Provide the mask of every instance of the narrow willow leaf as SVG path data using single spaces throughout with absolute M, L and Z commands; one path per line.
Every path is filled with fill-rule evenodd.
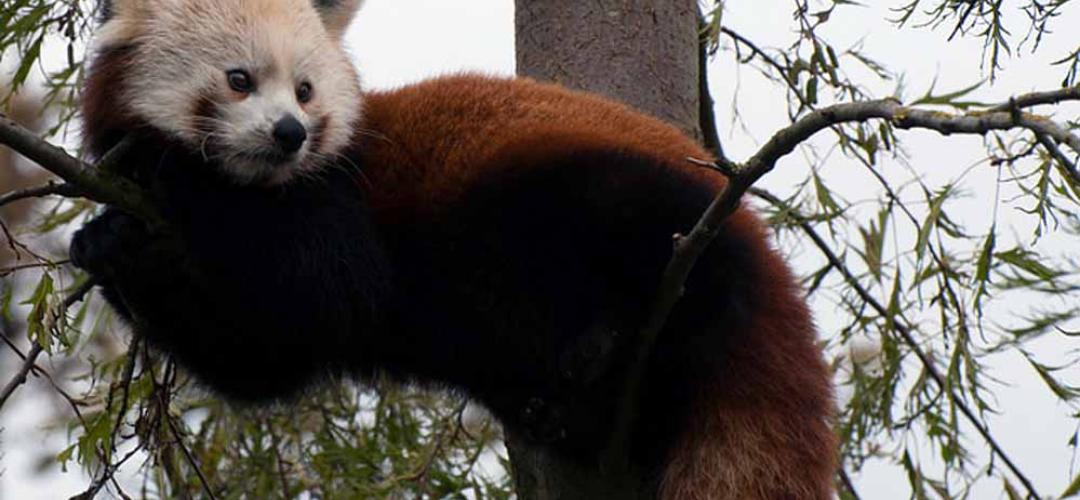
M 30 340 L 38 343 L 47 352 L 51 353 L 49 337 L 46 329 L 45 322 L 49 307 L 49 299 L 54 291 L 54 283 L 50 273 L 44 273 L 38 283 L 31 297 L 21 304 L 26 305 L 31 305 L 32 309 L 27 318 L 27 327 Z
M 67 464 L 72 458 L 77 445 L 73 444 L 67 447 L 56 455 L 56 461 L 61 464 L 61 469 L 63 472 L 67 472 Z
M 984 79 L 968 87 L 952 92 L 947 93 L 940 95 L 933 95 L 933 86 L 929 89 L 925 95 L 909 104 L 913 106 L 922 105 L 947 105 L 963 109 L 972 106 L 985 106 L 986 103 L 971 101 L 956 101 L 960 98 L 970 94 L 981 87 L 987 82 Z
M 929 211 L 923 223 L 919 229 L 918 237 L 915 248 L 916 255 L 921 260 L 927 247 L 932 229 L 936 226 L 941 214 L 944 203 L 951 193 L 951 186 L 946 185 L 930 200 Z
M 1003 487 L 1005 492 L 1010 500 L 1024 500 L 1025 496 L 1019 493 L 1015 488 L 1008 480 L 1007 478 L 1003 478 Z
M 994 255 L 997 259 L 1028 273 L 1043 281 L 1052 281 L 1065 274 L 1063 271 L 1049 267 L 1038 260 L 1038 255 L 1030 251 L 1018 247 L 1003 252 L 999 252 Z
M 1065 498 L 1074 497 L 1080 495 L 1080 475 L 1077 475 L 1066 489 L 1061 495 L 1061 498 Z
M 14 89 L 20 87 L 26 80 L 32 67 L 37 64 L 39 59 L 42 45 L 45 37 L 45 33 L 41 33 L 38 37 L 31 45 L 23 57 L 18 69 L 12 79 L 11 84 Z
M 1080 389 L 1066 385 L 1054 378 L 1050 372 L 1055 370 L 1051 368 L 1036 362 L 1028 356 L 1029 362 L 1054 394 L 1060 399 L 1066 401 L 1070 401 L 1080 396 Z
M 815 75 L 808 80 L 806 90 L 806 98 L 809 104 L 813 105 L 818 103 L 818 79 Z
M 981 316 L 982 312 L 982 300 L 987 294 L 987 289 L 990 282 L 990 272 L 993 262 L 993 253 L 996 241 L 996 225 L 992 225 L 989 232 L 984 241 L 977 259 L 976 270 L 974 278 L 977 285 L 974 300 L 974 307 Z
M 839 205 L 833 197 L 831 192 L 815 171 L 812 175 L 812 179 L 815 191 L 815 195 L 819 204 L 827 214 L 832 214 L 840 213 L 841 209 Z

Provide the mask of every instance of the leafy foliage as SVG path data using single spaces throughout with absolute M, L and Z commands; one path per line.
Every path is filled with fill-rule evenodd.
M 55 133 L 72 119 L 77 108 L 76 102 L 83 75 L 81 48 L 93 24 L 93 9 L 97 2 L 81 0 L 5 0 L 0 6 L 0 25 L 6 28 L 0 31 L 0 62 L 5 61 L 4 56 L 16 56 L 17 67 L 8 84 L 7 91 L 0 96 L 0 107 L 7 106 L 11 98 L 16 95 L 29 80 L 35 67 L 41 68 L 44 48 L 54 43 L 62 43 L 66 57 L 63 63 L 58 68 L 44 72 L 42 85 L 47 91 L 45 104 L 63 113 L 49 133 Z
M 1024 498 L 1026 485 L 1004 465 L 996 451 L 989 463 L 978 458 L 994 435 L 980 436 L 971 426 L 988 427 L 987 415 L 1011 410 L 997 405 L 994 393 L 1003 384 L 989 371 L 990 358 L 1003 353 L 1020 356 L 1074 419 L 1080 409 L 1066 373 L 1078 360 L 1075 351 L 1048 365 L 1031 345 L 1049 335 L 1066 335 L 1062 325 L 1076 324 L 1080 264 L 1057 244 L 1039 245 L 1044 238 L 1076 237 L 1079 184 L 1064 170 L 1063 163 L 1029 134 L 993 134 L 985 138 L 986 157 L 940 184 L 931 184 L 913 170 L 896 171 L 907 162 L 903 140 L 889 122 L 844 124 L 832 127 L 834 147 L 863 169 L 880 194 L 870 200 L 846 200 L 840 177 L 823 171 L 826 159 L 811 142 L 801 146 L 810 165 L 807 178 L 782 197 L 758 189 L 780 238 L 795 248 L 816 247 L 804 280 L 818 309 L 840 311 L 847 324 L 834 335 L 824 332 L 835 355 L 842 403 L 839 425 L 845 470 L 858 471 L 870 460 L 888 460 L 904 470 L 915 498 L 963 498 L 983 475 L 1000 476 L 1005 491 Z M 882 82 L 895 82 L 897 98 L 909 105 L 933 106 L 946 111 L 978 113 L 993 106 L 973 99 L 987 82 L 942 92 L 931 87 L 923 95 L 905 99 L 903 85 L 886 65 L 857 48 L 838 48 L 825 36 L 827 24 L 846 10 L 863 6 L 846 0 L 813 2 L 798 0 L 794 16 L 799 28 L 789 46 L 767 47 L 723 23 L 723 1 L 708 15 L 705 32 L 714 54 L 724 49 L 742 66 L 750 66 L 787 93 L 790 121 L 829 104 L 870 99 L 863 83 L 849 75 L 870 75 Z M 1032 25 L 1019 39 L 1004 26 L 1003 1 L 913 1 L 895 7 L 893 23 L 931 28 L 952 22 L 951 36 L 972 36 L 984 39 L 990 80 L 1003 68 L 1003 57 L 1025 43 L 1034 51 L 1068 1 L 1022 2 Z M 961 215 L 971 185 L 987 174 L 996 176 L 997 190 L 979 218 Z M 1025 212 L 1027 237 L 998 215 L 1007 210 Z M 1041 304 L 1037 310 L 1017 311 L 1009 307 L 1017 303 Z M 1075 84 L 1075 65 L 1063 83 Z M 845 495 L 858 495 L 848 487 L 841 487 Z

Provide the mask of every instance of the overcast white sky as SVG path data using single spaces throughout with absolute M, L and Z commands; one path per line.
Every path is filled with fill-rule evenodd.
M 430 76 L 466 70 L 511 76 L 514 70 L 513 8 L 511 0 L 369 0 L 347 38 L 367 88 L 395 87 Z M 923 93 L 936 79 L 938 89 L 957 89 L 976 83 L 985 76 L 981 66 L 981 44 L 970 39 L 945 43 L 946 31 L 898 30 L 882 20 L 891 16 L 887 9 L 907 2 L 880 0 L 865 8 L 840 10 L 825 32 L 837 47 L 844 48 L 862 41 L 864 50 L 905 75 L 908 97 Z M 990 419 L 1003 444 L 1045 495 L 1061 493 L 1070 479 L 1071 453 L 1065 444 L 1077 425 L 1066 417 L 1068 409 L 1056 404 L 1033 373 L 1016 355 L 994 358 L 995 375 L 1012 385 L 995 388 L 1002 415 Z M 60 474 L 58 469 L 42 476 L 30 473 L 34 460 L 59 450 L 64 440 L 62 433 L 42 442 L 39 421 L 33 417 L 48 403 L 24 390 L 16 395 L 16 407 L 0 414 L 4 455 L 0 460 L 0 498 L 65 498 L 86 488 L 87 480 L 77 473 Z M 751 68 L 737 68 L 725 53 L 711 64 L 712 86 L 725 148 L 734 159 L 745 158 L 775 130 L 786 124 L 783 92 L 761 80 Z M 978 93 L 977 99 L 992 101 L 1029 90 L 1055 88 L 1061 80 L 1062 71 L 1047 64 L 1075 47 L 1076 34 L 1050 36 L 1038 55 L 1008 60 L 999 80 Z M 944 138 L 931 133 L 908 133 L 904 134 L 912 164 L 931 184 L 950 178 L 982 157 L 979 139 Z M 763 44 L 785 45 L 791 42 L 791 0 L 755 0 L 751 2 L 731 2 L 724 23 Z M 853 476 L 863 498 L 907 498 L 910 492 L 901 468 L 881 461 Z M 848 200 L 875 195 L 873 187 L 849 164 L 838 159 L 824 172 L 837 180 Z M 994 175 L 984 175 L 971 180 L 965 215 L 974 230 L 985 230 L 977 222 L 985 219 L 986 193 L 992 193 Z M 803 158 L 795 154 L 765 180 L 765 185 L 780 194 L 805 171 Z M 1037 351 L 1049 354 L 1080 348 L 1079 342 L 1054 337 L 1035 346 Z M 823 337 L 829 337 L 838 326 L 830 304 L 815 305 Z M 972 498 L 1003 498 L 997 481 L 982 481 Z M 1063 32 L 1080 25 L 1080 14 L 1075 7 L 1056 26 Z M 742 124 L 732 125 L 731 102 L 738 93 Z M 893 95 L 894 82 L 870 87 L 877 96 Z M 1009 18 L 1016 33 L 1026 28 L 1020 13 Z M 1041 244 L 1066 248 L 1064 239 L 1049 238 Z M 1075 118 L 1080 114 L 1075 106 L 1064 109 L 1061 116 Z M 968 441 L 971 450 L 983 450 L 982 442 Z M 807 255 L 796 259 L 795 266 L 813 261 Z M 1028 241 L 1028 233 L 1018 233 L 1022 241 Z M 1080 325 L 1063 325 L 1077 331 Z M 987 457 L 980 451 L 975 460 Z

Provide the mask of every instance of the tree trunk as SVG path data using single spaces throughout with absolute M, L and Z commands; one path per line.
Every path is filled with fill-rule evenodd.
M 517 74 L 539 80 L 555 82 L 571 88 L 599 93 L 623 102 L 675 125 L 691 136 L 700 139 L 698 12 L 696 0 L 516 0 L 515 18 Z M 651 488 L 641 477 L 635 477 L 624 468 L 601 464 L 601 456 L 591 465 L 568 461 L 520 436 L 507 435 L 507 444 L 518 496 L 523 500 L 552 500 L 613 498 L 628 499 L 652 497 Z
M 516 0 L 515 26 L 517 74 L 539 80 L 555 82 L 568 87 L 606 95 L 676 125 L 692 136 L 701 139 L 698 124 L 699 105 L 698 78 L 698 9 L 696 0 Z

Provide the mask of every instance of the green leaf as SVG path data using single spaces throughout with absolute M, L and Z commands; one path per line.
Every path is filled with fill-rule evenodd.
M 947 93 L 940 95 L 933 95 L 933 86 L 929 89 L 925 95 L 909 104 L 913 106 L 920 105 L 946 105 L 962 109 L 974 106 L 986 106 L 986 103 L 971 101 L 958 101 L 956 100 L 971 93 L 981 87 L 987 81 L 984 79 L 968 87 L 952 92 Z
M 987 287 L 990 283 L 990 272 L 993 261 L 993 252 L 996 240 L 996 225 L 992 225 L 988 234 L 984 240 L 976 265 L 976 270 L 974 279 L 977 284 L 974 300 L 975 308 L 981 315 L 982 309 L 982 298 L 987 295 Z
M 886 312 L 886 329 L 889 331 L 894 331 L 897 317 L 901 311 L 901 289 L 900 285 L 902 280 L 899 267 L 897 268 L 894 278 L 894 284 L 889 299 Z
M 1066 498 L 1075 496 L 1080 495 L 1080 475 L 1077 475 L 1066 489 L 1060 496 L 1063 498 Z
M 990 273 L 996 236 L 996 225 L 992 225 L 988 234 L 984 241 L 977 263 L 975 279 L 980 282 L 988 282 L 990 278 Z
M 25 82 L 31 68 L 39 62 L 41 47 L 45 37 L 45 33 L 42 33 L 32 44 L 24 55 L 19 67 L 12 79 L 12 86 L 17 88 Z
M 67 472 L 67 464 L 72 458 L 75 450 L 77 446 L 76 444 L 72 444 L 57 454 L 56 461 L 61 464 L 61 468 L 63 472 Z
M 885 231 L 888 219 L 888 209 L 883 209 L 879 214 L 876 222 L 872 220 L 867 228 L 859 227 L 858 229 L 863 240 L 863 250 L 859 252 L 871 273 L 880 284 L 882 277 L 882 261 L 884 253 Z
M 1007 495 L 1010 500 L 1024 500 L 1025 496 L 1019 493 L 1015 488 L 1008 480 L 1007 478 L 1003 478 L 1003 487 Z
M 1024 271 L 1038 278 L 1043 281 L 1052 281 L 1064 274 L 1062 271 L 1053 269 L 1042 263 L 1037 260 L 1038 255 L 1032 252 L 1019 248 L 1014 248 L 1007 251 L 996 253 L 994 257 L 1016 268 Z
M 815 195 L 820 205 L 826 213 L 831 214 L 839 213 L 841 209 L 839 205 L 833 197 L 830 191 L 816 171 L 812 173 L 812 179 L 815 191 Z
M 27 318 L 27 324 L 28 334 L 30 339 L 39 343 L 45 351 L 51 353 L 49 338 L 46 331 L 45 322 L 49 306 L 48 300 L 54 291 L 54 283 L 50 273 L 44 273 L 41 279 L 38 283 L 31 297 L 22 303 L 24 305 L 32 305 L 31 311 Z
M 8 281 L 0 281 L 0 319 L 9 320 L 12 318 L 11 313 L 11 306 L 13 295 L 13 288 Z
M 915 249 L 917 257 L 921 260 L 924 254 L 928 244 L 931 231 L 936 225 L 941 216 L 942 206 L 951 192 L 951 186 L 945 186 L 931 199 L 928 213 L 926 218 L 920 228 Z
M 1064 401 L 1070 401 L 1080 396 L 1080 389 L 1063 384 L 1052 376 L 1050 372 L 1056 370 L 1036 362 L 1030 358 L 1026 358 L 1047 385 L 1058 398 Z

